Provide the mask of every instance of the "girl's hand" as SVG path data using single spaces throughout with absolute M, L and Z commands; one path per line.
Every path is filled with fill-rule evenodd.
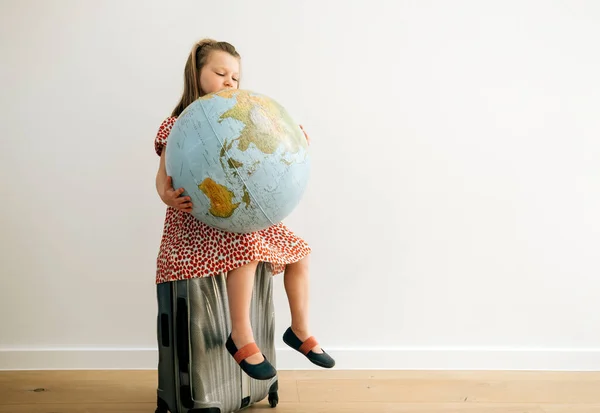
M 303 127 L 302 125 L 299 125 L 305 136 L 308 144 L 310 145 L 310 139 Z
M 192 205 L 190 197 L 181 197 L 180 195 L 184 192 L 184 188 L 180 188 L 176 190 L 172 187 L 172 180 L 171 176 L 167 176 L 163 189 L 161 192 L 161 198 L 164 203 L 169 206 L 182 211 L 190 213 L 192 212 Z

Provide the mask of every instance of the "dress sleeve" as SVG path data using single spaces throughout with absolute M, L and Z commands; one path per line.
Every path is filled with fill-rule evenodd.
M 159 128 L 154 142 L 155 152 L 160 156 L 165 145 L 166 145 L 168 137 L 174 124 L 176 120 L 176 117 L 169 117 L 164 120 L 161 124 Z

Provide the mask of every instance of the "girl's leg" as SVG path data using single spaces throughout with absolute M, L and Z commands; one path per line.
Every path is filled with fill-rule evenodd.
M 308 325 L 309 323 L 308 317 L 309 309 L 309 277 L 310 255 L 298 261 L 287 265 L 284 275 L 284 285 L 288 299 L 291 315 L 291 328 L 295 335 L 302 341 L 304 341 L 311 336 Z M 321 347 L 317 345 L 311 350 L 315 353 L 323 353 Z
M 247 344 L 255 341 L 253 335 L 250 319 L 250 308 L 256 268 L 259 262 L 255 261 L 233 270 L 228 273 L 227 282 L 228 300 L 232 326 L 231 338 L 238 350 Z M 246 358 L 245 361 L 250 364 L 260 364 L 264 359 L 261 353 L 257 353 Z

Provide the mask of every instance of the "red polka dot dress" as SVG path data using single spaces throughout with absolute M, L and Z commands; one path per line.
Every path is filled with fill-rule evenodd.
M 190 214 L 168 206 L 157 261 L 156 283 L 160 283 L 200 277 L 208 277 L 228 272 L 238 267 L 254 261 L 269 262 L 272 266 L 274 275 L 282 273 L 286 265 L 298 261 L 308 255 L 311 251 L 307 243 L 296 235 L 281 223 L 257 232 L 242 234 L 225 232 L 202 223 Z M 154 143 L 156 153 L 160 156 L 177 117 L 168 117 L 160 126 Z

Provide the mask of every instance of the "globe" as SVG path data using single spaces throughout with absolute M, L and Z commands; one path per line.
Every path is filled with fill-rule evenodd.
M 167 141 L 165 159 L 167 174 L 172 177 L 174 188 L 184 188 L 183 196 L 190 196 L 193 206 L 192 215 L 205 224 L 228 232 L 245 233 L 261 230 L 280 222 L 292 212 L 299 203 L 305 191 L 309 177 L 310 161 L 307 142 L 303 132 L 283 106 L 267 96 L 247 90 L 227 89 L 200 97 L 186 108 L 177 119 L 173 126 Z

